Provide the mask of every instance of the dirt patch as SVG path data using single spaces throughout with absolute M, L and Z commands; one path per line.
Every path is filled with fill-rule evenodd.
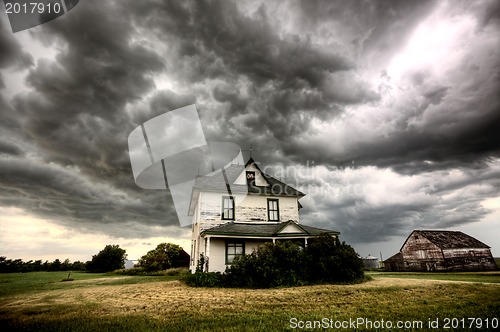
M 74 283 L 88 283 L 99 284 L 106 283 L 110 281 L 122 280 L 127 279 L 134 278 L 131 276 L 121 276 L 119 277 L 106 277 L 90 279 L 75 280 L 71 282 Z

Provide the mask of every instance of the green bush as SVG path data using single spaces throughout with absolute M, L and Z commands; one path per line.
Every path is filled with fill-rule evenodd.
M 248 255 L 237 257 L 230 268 L 226 269 L 226 284 L 231 287 L 267 288 L 274 287 L 299 285 L 304 283 L 303 277 L 304 273 L 304 257 L 303 249 L 298 245 L 292 242 L 286 241 L 287 242 L 267 243 L 262 246 L 256 251 Z
M 134 268 L 120 270 L 116 270 L 115 272 L 116 274 L 132 276 L 140 275 L 145 276 L 181 276 L 181 275 L 189 273 L 189 270 L 186 268 L 172 268 L 160 271 L 148 271 L 147 269 L 140 267 L 132 267 Z
M 116 274 L 132 276 L 139 275 L 143 275 L 145 272 L 144 268 L 138 267 L 132 267 L 134 268 L 126 269 L 122 269 L 114 271 Z
M 189 286 L 198 287 L 223 287 L 225 284 L 225 277 L 222 273 L 218 272 L 200 272 L 198 271 L 193 274 L 188 274 L 183 279 Z
M 362 260 L 358 256 L 354 249 L 349 245 L 344 242 L 340 243 L 340 241 L 326 234 L 322 234 L 316 238 L 311 240 L 306 250 L 307 260 L 307 280 L 312 283 L 350 283 L 362 280 L 364 276 Z
M 185 268 L 172 268 L 162 271 L 162 274 L 166 276 L 178 276 L 183 275 L 189 273 L 189 269 L 184 267 Z
M 327 283 L 351 283 L 363 281 L 364 277 L 362 261 L 352 247 L 327 234 L 323 234 L 309 241 L 309 245 L 305 249 L 291 241 L 279 241 L 275 243 L 266 243 L 253 252 L 236 258 L 231 266 L 227 268 L 224 274 L 218 273 L 203 273 L 205 258 L 200 259 L 196 273 L 187 276 L 186 281 L 188 285 L 200 287 L 227 287 L 260 288 L 286 287 L 310 284 Z

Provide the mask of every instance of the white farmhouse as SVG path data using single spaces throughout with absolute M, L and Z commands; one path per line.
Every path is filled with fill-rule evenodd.
M 339 232 L 299 224 L 299 211 L 302 206 L 299 201 L 305 194 L 262 172 L 256 162 L 251 157 L 245 165 L 231 165 L 221 171 L 197 178 L 192 192 L 189 210 L 189 215 L 193 217 L 192 228 L 192 242 L 190 270 L 194 272 L 202 254 L 205 259 L 204 271 L 209 272 L 224 271 L 238 255 L 248 254 L 265 242 L 272 242 L 284 240 L 293 240 L 306 247 L 308 239 L 323 233 L 327 233 L 334 237 L 338 236 Z

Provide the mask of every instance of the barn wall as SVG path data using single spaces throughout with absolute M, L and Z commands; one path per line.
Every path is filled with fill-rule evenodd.
M 402 248 L 401 252 L 405 261 L 408 260 L 431 260 L 433 261 L 444 260 L 443 254 L 441 249 L 433 243 L 424 237 L 418 234 L 412 233 Z
M 483 248 L 479 249 L 472 249 L 467 248 L 463 249 L 447 249 L 443 250 L 447 267 L 448 267 L 448 270 L 465 271 L 475 271 L 492 270 L 496 270 L 496 264 L 491 254 L 490 249 Z
M 475 249 L 465 248 L 461 248 L 459 249 L 444 249 L 443 252 L 445 258 L 452 258 L 473 257 L 490 257 L 492 256 L 490 250 L 490 249 L 485 248 Z
M 495 270 L 496 266 L 495 262 L 491 254 L 490 249 L 484 248 L 477 249 L 473 248 L 441 249 L 436 245 L 418 233 L 414 232 L 409 237 L 401 249 L 401 255 L 398 255 L 391 259 L 385 261 L 385 269 L 389 271 L 474 271 Z

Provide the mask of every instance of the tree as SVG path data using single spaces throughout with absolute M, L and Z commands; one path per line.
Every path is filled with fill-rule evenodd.
M 71 270 L 72 265 L 70 261 L 68 260 L 70 259 L 65 259 L 65 260 L 61 265 L 61 269 L 62 271 L 66 271 Z
M 139 260 L 139 266 L 144 268 L 148 272 L 164 270 L 173 267 L 177 267 L 175 262 L 179 260 L 183 248 L 178 245 L 170 243 L 160 243 L 154 250 L 150 250 L 146 255 L 142 256 Z
M 52 271 L 61 271 L 62 264 L 60 260 L 59 259 L 55 259 L 50 265 L 49 270 Z
M 308 272 L 308 280 L 314 283 L 343 282 L 353 282 L 360 280 L 364 277 L 363 266 L 362 260 L 358 256 L 354 249 L 349 245 L 344 242 L 341 243 L 337 238 L 333 238 L 327 234 L 323 234 L 311 240 L 306 250 L 306 254 L 309 256 L 307 260 Z
M 85 263 L 84 263 L 80 261 L 76 261 L 72 263 L 72 264 L 71 270 L 78 271 L 76 270 L 84 271 L 85 269 Z
M 91 272 L 107 272 L 125 268 L 124 267 L 124 263 L 127 257 L 126 250 L 119 248 L 119 245 L 106 245 L 104 249 L 100 251 L 97 255 L 93 255 L 91 261 L 87 265 L 87 270 Z

